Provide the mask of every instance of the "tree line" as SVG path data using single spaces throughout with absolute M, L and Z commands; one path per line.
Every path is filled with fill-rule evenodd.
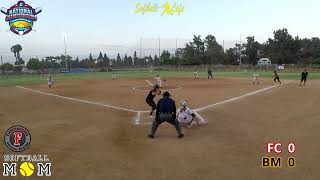
M 235 47 L 224 50 L 222 46 L 217 42 L 215 37 L 211 35 L 206 36 L 203 40 L 200 36 L 194 36 L 193 40 L 187 43 L 185 47 L 177 50 L 169 59 L 161 59 L 169 64 L 195 65 L 206 64 L 215 65 L 213 64 L 234 65 L 244 64 L 257 65 L 259 58 L 269 58 L 273 64 L 300 64 L 304 65 L 311 64 L 320 64 L 320 39 L 316 37 L 312 38 L 306 38 L 302 39 L 297 36 L 295 37 L 289 34 L 287 29 L 280 29 L 273 32 L 274 37 L 269 39 L 263 43 L 256 41 L 254 36 L 248 36 L 245 43 L 235 45 Z
M 174 53 L 164 50 L 160 56 L 155 55 L 151 55 L 141 58 L 138 57 L 136 52 L 131 56 L 126 54 L 122 56 L 118 53 L 116 58 L 112 59 L 108 57 L 106 53 L 100 52 L 96 59 L 91 52 L 88 57 L 80 60 L 77 56 L 74 60 L 71 56 L 66 55 L 56 56 L 50 56 L 46 57 L 41 60 L 37 58 L 31 58 L 26 65 L 28 69 L 37 70 L 49 69 L 91 68 L 103 68 L 126 67 L 143 67 L 165 65 L 215 65 L 219 64 L 226 65 L 234 65 L 245 64 L 256 65 L 260 58 L 269 58 L 273 64 L 320 64 L 320 39 L 316 37 L 303 39 L 297 36 L 290 35 L 287 29 L 281 29 L 274 31 L 273 36 L 263 43 L 259 43 L 254 36 L 248 36 L 243 44 L 236 43 L 234 47 L 224 50 L 222 45 L 218 43 L 215 36 L 209 35 L 203 38 L 199 35 L 194 35 L 193 40 L 185 44 L 185 47 L 177 49 Z M 2 71 L 14 70 L 19 70 L 18 66 L 25 63 L 20 56 L 22 49 L 22 45 L 16 45 L 11 47 L 11 51 L 14 55 L 16 61 L 14 66 L 7 62 L 1 66 Z

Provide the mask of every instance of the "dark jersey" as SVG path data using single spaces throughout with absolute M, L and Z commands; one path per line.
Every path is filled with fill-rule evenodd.
M 279 76 L 277 72 L 275 72 L 274 75 L 275 78 L 279 78 Z
M 212 74 L 212 70 L 208 70 L 208 74 L 211 75 Z
M 161 99 L 160 99 L 157 105 L 156 117 L 158 118 L 160 114 L 160 113 L 173 114 L 175 117 L 176 113 L 176 108 L 175 101 L 170 98 L 163 98 Z
M 303 80 L 304 79 L 307 79 L 308 75 L 308 72 L 302 72 L 301 76 Z
M 154 89 L 150 91 L 146 99 L 147 100 L 153 101 L 154 97 L 155 99 L 156 93 L 156 89 L 155 91 Z

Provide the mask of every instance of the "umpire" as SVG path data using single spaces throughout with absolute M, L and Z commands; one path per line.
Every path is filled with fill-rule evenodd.
M 180 124 L 179 123 L 176 119 L 176 107 L 175 102 L 174 100 L 170 98 L 170 94 L 169 92 L 165 92 L 164 94 L 163 92 L 163 98 L 159 100 L 158 104 L 157 102 L 156 116 L 155 120 L 152 123 L 149 135 L 148 136 L 148 137 L 153 139 L 159 125 L 165 122 L 172 124 L 176 129 L 178 136 L 178 138 L 182 138 L 185 136 L 184 135 L 181 130 Z

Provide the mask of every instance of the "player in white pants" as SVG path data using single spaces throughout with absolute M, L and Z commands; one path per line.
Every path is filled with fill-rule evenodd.
M 196 115 L 188 106 L 187 102 L 183 100 L 182 99 L 181 104 L 182 107 L 177 110 L 177 119 L 180 124 L 184 125 L 188 125 L 188 128 L 191 128 L 192 126 L 193 121 L 196 120 L 197 124 L 199 124 L 199 122 L 196 117 Z
M 195 68 L 194 75 L 194 79 L 199 79 L 199 75 L 196 69 Z
M 116 80 L 117 78 L 116 73 L 114 71 L 112 74 L 112 80 Z
M 51 88 L 53 87 L 53 79 L 51 74 L 49 74 L 47 79 L 48 83 L 48 87 Z
M 259 74 L 257 73 L 253 73 L 253 83 L 254 85 L 257 84 L 259 85 L 260 83 Z
M 155 78 L 155 85 L 159 86 L 161 90 L 162 88 L 162 81 L 160 75 L 156 75 L 158 76 Z

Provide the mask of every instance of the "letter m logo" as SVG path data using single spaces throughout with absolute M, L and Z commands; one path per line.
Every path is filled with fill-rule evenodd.
M 18 176 L 17 175 L 16 169 L 17 165 L 16 163 L 12 163 L 11 165 L 8 163 L 3 163 L 3 176 Z M 10 174 L 11 172 L 11 175 Z

